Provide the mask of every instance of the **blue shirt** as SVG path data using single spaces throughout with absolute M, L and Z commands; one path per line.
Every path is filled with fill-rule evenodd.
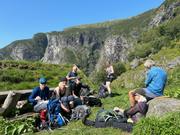
M 162 96 L 164 91 L 164 89 L 167 79 L 167 74 L 162 68 L 153 66 L 154 67 L 151 67 L 147 73 L 147 77 L 146 78 L 145 83 L 147 90 L 150 93 L 154 94 L 154 97 L 158 96 Z
M 33 104 L 31 105 L 36 105 L 37 103 L 38 102 L 34 99 L 38 96 L 41 97 L 41 100 L 48 100 L 49 98 L 49 88 L 46 86 L 43 91 L 42 89 L 41 91 L 40 87 L 35 87 L 32 92 L 28 99 L 29 102 Z

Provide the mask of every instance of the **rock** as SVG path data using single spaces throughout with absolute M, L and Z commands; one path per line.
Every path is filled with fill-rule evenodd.
M 173 68 L 177 66 L 178 65 L 180 65 L 180 56 L 176 58 L 168 63 L 167 66 L 169 68 Z
M 137 60 L 136 58 L 130 63 L 131 69 L 137 68 L 135 67 L 139 66 L 140 62 L 138 58 Z
M 100 57 L 96 66 L 97 69 L 100 69 L 101 66 L 107 62 L 105 61 L 113 62 L 111 63 L 116 62 L 120 61 L 123 62 L 127 61 L 128 57 L 128 49 L 132 47 L 132 43 L 129 42 L 126 38 L 121 35 L 115 35 L 107 37 L 105 41 L 104 46 L 100 53 Z
M 163 97 L 160 97 L 156 98 L 148 102 L 149 106 L 148 111 L 146 115 L 146 117 L 153 116 L 157 117 L 161 117 L 166 114 L 170 112 L 176 112 L 176 111 L 180 112 L 180 100 L 172 98 Z
M 180 7 L 180 2 L 173 2 L 173 3 L 166 7 L 167 6 L 163 5 L 158 9 L 156 14 L 152 20 L 149 24 L 150 28 L 155 27 L 153 26 L 157 26 L 162 23 L 170 19 L 174 18 L 174 14 L 175 10 L 174 9 L 178 7 L 179 5 Z

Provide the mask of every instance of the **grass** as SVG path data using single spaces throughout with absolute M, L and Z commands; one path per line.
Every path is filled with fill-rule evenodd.
M 48 86 L 51 87 L 55 87 L 58 85 L 60 77 L 65 77 L 70 70 L 71 72 L 71 69 L 72 65 L 68 64 L 61 65 L 49 64 L 44 64 L 40 62 L 36 62 L 18 61 L 0 61 L 0 69 L 1 67 L 0 74 L 0 91 L 11 90 L 31 89 L 39 85 L 38 82 L 38 78 L 42 77 L 42 76 L 47 78 L 48 80 Z M 79 73 L 79 75 L 83 77 L 83 81 L 85 80 L 92 88 L 93 86 L 93 85 L 87 78 L 81 70 Z

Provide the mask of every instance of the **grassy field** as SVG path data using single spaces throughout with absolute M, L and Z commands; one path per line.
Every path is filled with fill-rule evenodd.
M 64 65 L 46 64 L 40 62 L 36 62 L 18 61 L 0 61 L 0 69 L 1 67 L 0 74 L 0 91 L 10 90 L 14 90 L 31 89 L 40 84 L 38 84 L 38 80 L 40 77 L 44 77 L 48 79 L 48 86 L 51 87 L 56 87 L 61 77 L 64 77 L 71 71 L 72 65 L 68 64 Z M 82 71 L 79 71 L 79 74 L 82 78 L 83 76 L 83 81 L 87 82 L 89 85 L 93 87 L 92 83 L 89 81 Z
M 50 87 L 54 87 L 58 84 L 59 78 L 65 76 L 71 69 L 71 65 L 55 65 L 45 64 L 38 62 L 29 62 L 23 61 L 19 62 L 15 61 L 0 61 L 1 72 L 0 77 L 0 87 L 1 91 L 3 90 L 16 89 L 32 89 L 33 87 L 38 85 L 38 81 L 37 81 L 39 77 L 44 76 L 48 78 L 48 83 Z M 144 68 L 141 63 L 136 69 L 130 69 L 128 63 L 126 63 L 127 70 L 112 83 L 112 90 L 115 96 L 108 98 L 102 99 L 103 105 L 102 107 L 106 109 L 112 109 L 117 106 L 124 109 L 129 107 L 128 95 L 128 91 L 133 88 L 143 87 L 144 77 Z M 180 56 L 178 48 L 165 48 L 160 50 L 157 54 L 151 56 L 156 62 L 167 70 L 168 74 L 168 80 L 167 85 L 165 89 L 165 95 L 176 98 L 180 99 L 180 67 L 179 65 L 172 69 L 169 69 L 166 67 L 169 62 Z M 53 135 L 64 134 L 74 135 L 78 134 L 83 135 L 95 134 L 100 135 L 106 135 L 110 134 L 117 135 L 129 135 L 133 133 L 124 132 L 119 129 L 108 128 L 98 129 L 91 127 L 84 126 L 81 121 L 74 121 L 63 127 L 59 129 L 54 130 L 51 134 Z M 98 87 L 98 86 L 93 84 L 85 75 L 81 70 L 78 74 L 83 77 L 83 81 L 90 85 L 92 89 L 96 88 L 96 92 Z M 9 124 L 8 125 L 12 125 L 9 127 L 7 125 L 8 121 L 4 122 L 0 120 L 1 129 L 1 133 L 7 128 L 8 130 L 15 129 L 13 123 Z M 150 125 L 146 127 L 150 129 L 150 127 L 159 122 L 153 123 L 153 118 L 151 119 L 143 119 L 140 123 L 140 128 L 144 121 Z M 91 110 L 92 112 L 89 119 L 94 120 L 97 112 L 100 108 L 98 107 L 92 107 Z M 34 134 L 47 135 L 51 133 L 44 131 L 41 132 L 33 133 L 26 133 L 29 134 Z M 173 116 L 171 116 L 166 119 L 161 120 L 163 121 L 167 120 L 167 125 L 162 125 L 166 127 L 169 123 L 169 119 L 172 119 Z M 17 129 L 28 122 L 22 123 L 16 127 Z M 177 120 L 175 120 L 175 124 L 179 119 L 180 117 L 177 117 Z M 136 134 L 138 132 L 137 127 L 135 131 Z M 180 114 L 173 115 L 178 116 Z

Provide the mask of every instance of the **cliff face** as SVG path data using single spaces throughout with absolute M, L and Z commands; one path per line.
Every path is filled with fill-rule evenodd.
M 39 60 L 44 56 L 45 48 L 46 48 L 48 43 L 47 42 L 47 38 L 45 34 L 43 33 L 38 33 L 37 35 L 36 33 L 32 39 L 28 39 L 16 41 L 12 42 L 11 44 L 4 48 L 0 50 L 0 57 L 1 61 L 3 59 L 22 60 Z
M 157 26 L 162 23 L 174 18 L 176 15 L 176 9 L 180 6 L 180 2 L 179 2 L 175 0 L 175 1 L 170 4 L 169 5 L 167 0 L 165 3 L 166 4 L 163 4 L 157 9 L 156 14 L 153 18 L 151 22 L 150 21 L 149 25 L 151 28 L 155 26 Z
M 58 32 L 41 33 L 35 34 L 32 39 L 16 41 L 12 43 L 6 47 L 0 50 L 0 59 L 26 60 L 42 60 L 43 62 L 50 63 L 58 64 L 63 63 L 75 63 L 81 65 L 85 69 L 87 73 L 91 73 L 95 67 L 99 69 L 106 61 L 115 62 L 123 61 L 123 62 L 128 60 L 129 51 L 134 45 L 138 43 L 139 37 L 142 33 L 163 23 L 167 21 L 176 17 L 179 13 L 180 2 L 178 0 L 172 1 L 173 0 L 168 0 L 161 5 L 158 9 L 152 10 L 132 18 L 125 20 L 118 20 L 107 22 L 89 25 L 78 26 L 66 29 L 64 31 Z

